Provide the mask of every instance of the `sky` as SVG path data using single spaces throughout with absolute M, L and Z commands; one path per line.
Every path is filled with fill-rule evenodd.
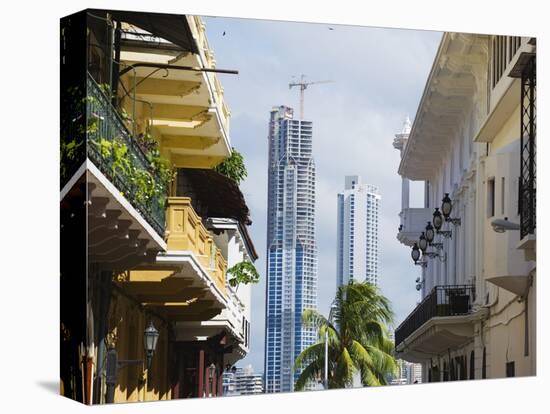
M 213 17 L 205 17 L 207 37 L 215 56 L 217 69 L 238 69 L 239 75 L 218 74 L 231 114 L 230 134 L 232 145 L 243 154 L 249 175 L 240 186 L 251 212 L 251 235 L 260 257 L 255 264 L 261 276 L 261 282 L 252 286 L 251 351 L 237 366 L 252 365 L 256 372 L 263 372 L 265 313 L 268 127 L 269 113 L 273 106 L 287 105 L 295 108 L 298 115 L 299 93 L 297 88 L 289 89 L 288 83 L 305 73 L 306 81 L 329 80 L 334 82 L 310 86 L 305 92 L 304 119 L 313 121 L 313 149 L 317 175 L 316 234 L 318 246 L 318 309 L 326 315 L 336 291 L 336 194 L 343 190 L 345 175 L 361 175 L 364 182 L 378 186 L 381 194 L 379 287 L 392 303 L 396 326 L 409 314 L 421 297 L 415 288 L 415 280 L 420 274 L 419 268 L 413 265 L 409 249 L 396 240 L 401 202 L 401 179 L 398 174 L 399 153 L 392 145 L 394 135 L 399 132 L 407 115 L 413 120 L 441 38 L 440 32 Z M 423 196 L 421 183 L 411 183 L 411 207 L 421 206 Z

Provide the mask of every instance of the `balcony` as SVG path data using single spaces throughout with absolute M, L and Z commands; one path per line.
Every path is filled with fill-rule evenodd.
M 436 286 L 398 327 L 395 332 L 395 349 L 398 357 L 412 362 L 421 362 L 429 359 L 434 356 L 460 346 L 469 341 L 474 336 L 474 329 L 473 322 L 483 315 L 487 310 L 474 311 L 473 305 L 475 298 L 475 287 L 471 285 L 451 285 L 447 286 Z
M 428 208 L 407 208 L 399 213 L 401 225 L 396 238 L 404 245 L 411 246 L 417 241 L 421 233 L 425 228 L 428 221 L 431 221 L 432 217 L 432 211 Z
M 209 232 L 203 224 L 201 217 L 198 216 L 192 206 L 191 198 L 187 197 L 172 197 L 168 199 L 167 220 L 167 251 L 187 251 L 192 252 L 199 262 L 207 271 L 211 279 L 216 285 L 221 292 L 225 293 L 226 288 L 225 283 L 225 277 L 227 269 L 227 263 L 222 255 L 220 250 L 215 244 Z
M 144 306 L 150 308 L 167 319 L 175 322 L 184 321 L 202 321 L 214 317 L 227 307 L 226 274 L 227 264 L 201 219 L 192 208 L 190 198 L 182 197 L 168 198 L 166 235 L 167 241 L 167 248 L 165 252 L 158 255 L 154 264 L 143 266 L 124 273 L 117 278 L 120 287 Z
M 97 168 L 116 188 L 121 195 L 137 210 L 160 237 L 164 237 L 165 221 L 165 216 L 163 196 L 148 193 L 143 190 L 143 179 L 159 183 L 161 178 L 152 170 L 146 155 L 137 144 L 125 125 L 117 110 L 112 106 L 109 99 L 92 77 L 88 74 L 87 83 L 86 112 L 87 116 L 87 155 Z
M 230 111 L 225 101 L 223 87 L 216 73 L 188 70 L 184 67 L 215 69 L 215 61 L 204 31 L 204 25 L 199 17 L 185 17 L 196 50 L 191 53 L 184 53 L 176 48 L 169 49 L 165 40 L 161 49 L 155 38 L 143 34 L 143 30 L 136 26 L 127 25 L 121 47 L 121 61 L 126 68 L 122 72 L 121 81 L 125 89 L 135 91 L 136 102 L 126 98 L 123 103 L 129 113 L 133 113 L 134 108 L 138 113 L 146 114 L 147 122 L 152 128 L 152 133 L 159 141 L 164 152 L 169 152 L 172 162 L 179 167 L 202 168 L 212 168 L 231 155 L 231 146 L 229 134 Z M 163 67 L 162 71 L 152 71 L 152 67 Z

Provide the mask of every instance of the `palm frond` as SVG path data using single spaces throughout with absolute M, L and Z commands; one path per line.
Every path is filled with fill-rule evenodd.
M 316 362 L 312 362 L 302 370 L 295 384 L 295 390 L 300 391 L 304 389 L 307 384 L 311 381 L 315 381 L 318 377 L 320 372 L 319 368 Z
M 318 342 L 304 349 L 297 357 L 294 362 L 293 370 L 295 371 L 299 370 L 302 365 L 306 364 L 310 364 L 315 361 L 317 361 L 321 367 L 324 362 L 324 342 Z

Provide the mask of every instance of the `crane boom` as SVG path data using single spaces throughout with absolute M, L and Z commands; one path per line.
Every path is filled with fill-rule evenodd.
M 316 84 L 331 83 L 335 81 L 329 80 L 324 80 L 308 82 L 305 82 L 305 76 L 306 75 L 302 74 L 299 82 L 293 82 L 289 83 L 289 89 L 291 89 L 296 86 L 300 88 L 300 119 L 302 120 L 303 119 L 304 109 L 304 92 L 310 84 L 311 85 Z

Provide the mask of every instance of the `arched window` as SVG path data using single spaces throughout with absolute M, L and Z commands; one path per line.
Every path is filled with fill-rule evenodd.
M 475 379 L 475 354 L 473 349 L 470 354 L 470 368 L 469 366 L 470 372 L 469 379 Z
M 484 346 L 483 350 L 482 359 L 482 379 L 486 379 L 486 349 Z

